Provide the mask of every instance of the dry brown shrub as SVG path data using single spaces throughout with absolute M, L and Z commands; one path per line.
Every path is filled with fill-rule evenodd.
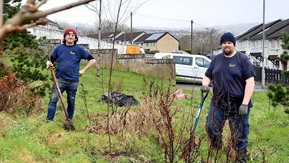
M 16 76 L 15 74 L 11 74 L 0 79 L 0 111 L 2 111 L 15 115 L 19 113 L 22 115 L 30 115 L 34 112 L 39 112 L 43 110 L 44 109 L 44 105 L 43 100 L 41 97 L 37 96 L 30 92 L 28 86 L 21 82 L 16 80 Z
M 153 118 L 160 116 L 159 112 L 156 108 L 156 99 L 152 100 L 150 100 L 145 102 L 138 108 L 123 107 L 115 109 L 112 109 L 115 111 L 110 114 L 110 129 L 111 133 L 116 134 L 124 132 L 134 133 L 136 135 L 140 135 L 138 136 L 145 135 L 150 130 L 155 128 L 154 121 L 153 123 Z M 107 133 L 106 121 L 107 115 L 105 114 L 98 114 L 92 117 L 91 116 L 91 120 L 95 122 L 97 125 L 91 126 L 89 130 L 91 132 L 100 134 L 103 133 Z
M 157 109 L 156 110 L 154 106 L 155 101 L 150 101 L 152 102 L 146 102 L 140 107 L 136 109 L 128 111 L 127 114 L 117 113 L 116 114 L 112 116 L 111 125 L 111 131 L 116 131 L 116 133 L 118 133 L 124 131 L 135 134 L 135 135 L 142 136 L 152 132 L 151 131 L 155 128 L 153 119 L 160 116 L 160 114 Z
M 101 134 L 109 133 L 113 135 L 118 134 L 122 136 L 124 142 L 129 142 L 129 136 L 131 135 L 139 137 L 148 136 L 153 137 L 157 140 L 160 145 L 164 150 L 165 160 L 168 162 L 173 162 L 181 152 L 183 146 L 187 140 L 185 135 L 189 134 L 185 132 L 188 132 L 191 126 L 191 115 L 180 109 L 177 100 L 176 102 L 175 97 L 170 91 L 170 87 L 166 90 L 160 87 L 154 85 L 154 83 L 146 83 L 145 85 L 149 87 L 144 90 L 144 99 L 140 107 L 136 108 L 123 108 L 111 109 L 115 111 L 109 113 L 109 115 L 105 114 L 101 114 L 91 117 L 91 120 L 98 124 L 90 127 L 89 131 L 94 133 Z M 194 156 L 197 156 L 199 153 L 199 148 L 193 152 L 195 152 Z M 107 127 L 107 116 L 109 116 L 109 130 Z M 200 139 L 198 147 L 200 147 L 201 141 Z M 178 157 L 179 161 L 182 158 Z
M 128 132 L 140 136 L 155 134 L 157 137 L 156 128 L 156 123 L 158 123 L 158 127 L 165 125 L 164 120 L 160 112 L 161 108 L 160 99 L 159 95 L 152 97 L 147 97 L 138 108 L 121 107 L 117 108 L 114 112 L 110 114 L 110 130 L 112 134 L 118 134 L 124 132 Z M 107 116 L 105 112 L 104 114 L 98 114 L 91 117 L 90 119 L 95 122 L 96 125 L 91 126 L 89 129 L 90 132 L 100 134 L 107 133 L 106 120 Z M 175 102 L 172 108 L 172 112 L 179 112 L 178 107 Z

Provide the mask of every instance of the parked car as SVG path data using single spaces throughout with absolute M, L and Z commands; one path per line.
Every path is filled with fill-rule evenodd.
M 190 54 L 188 52 L 180 50 L 176 50 L 171 53 L 180 54 Z
M 211 61 L 208 57 L 201 55 L 182 54 L 172 53 L 156 53 L 153 58 L 159 59 L 163 59 L 167 58 L 169 59 L 173 59 L 175 63 L 176 75 L 176 80 L 179 81 L 188 81 L 186 80 L 192 81 L 201 82 L 209 65 Z

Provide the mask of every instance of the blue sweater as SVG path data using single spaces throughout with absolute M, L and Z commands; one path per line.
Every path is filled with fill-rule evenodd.
M 86 50 L 78 45 L 68 46 L 61 44 L 54 49 L 50 57 L 50 59 L 52 63 L 57 62 L 56 69 L 56 76 L 57 78 L 61 78 L 67 81 L 74 82 L 78 82 L 79 80 L 79 71 L 80 63 L 81 59 L 88 59 L 89 56 L 92 56 Z

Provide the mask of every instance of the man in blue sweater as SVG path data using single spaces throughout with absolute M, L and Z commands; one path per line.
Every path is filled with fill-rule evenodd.
M 249 131 L 249 113 L 252 106 L 251 97 L 253 93 L 255 84 L 254 80 L 255 74 L 254 68 L 249 59 L 246 55 L 235 50 L 235 37 L 230 33 L 224 33 L 220 41 L 221 48 L 223 52 L 215 57 L 210 64 L 210 65 L 205 74 L 202 84 L 201 91 L 204 92 L 210 91 L 208 86 L 212 81 L 213 89 L 213 97 L 212 97 L 206 123 L 206 130 L 213 148 L 219 150 L 222 146 L 222 134 L 225 121 L 228 119 L 231 133 L 231 142 L 233 147 L 237 152 L 236 162 L 246 162 L 246 157 L 248 141 L 247 142 Z
M 77 34 L 75 30 L 71 28 L 67 28 L 64 32 L 63 39 L 63 44 L 57 46 L 53 51 L 50 57 L 50 59 L 47 63 L 47 68 L 51 68 L 56 61 L 56 75 L 60 89 L 62 94 L 65 90 L 67 94 L 67 108 L 68 118 L 72 121 L 75 109 L 75 101 L 78 84 L 79 80 L 79 76 L 81 76 L 91 67 L 97 62 L 88 51 L 76 44 L 78 40 Z M 58 98 L 57 92 L 55 86 L 52 87 L 52 93 L 48 107 L 47 121 L 53 121 L 55 115 Z M 80 68 L 80 61 L 83 59 L 89 60 L 86 65 L 81 71 Z M 75 129 L 73 125 L 72 125 L 71 129 Z

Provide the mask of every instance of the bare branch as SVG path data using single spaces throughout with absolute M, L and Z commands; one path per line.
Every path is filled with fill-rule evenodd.
M 39 19 L 33 23 L 23 26 L 27 29 L 27 28 L 31 28 L 39 25 L 43 25 L 47 24 L 48 21 L 49 20 L 45 18 L 41 18 Z
M 84 6 L 87 6 L 85 7 L 92 11 L 96 13 L 96 15 L 99 15 L 99 10 L 98 12 L 97 6 L 96 6 L 89 4 Z
M 146 1 L 141 2 L 143 3 L 138 4 L 136 8 L 132 11 L 133 15 L 134 15 L 139 8 L 149 1 L 150 0 L 146 0 Z M 130 17 L 130 15 L 127 15 L 127 17 L 123 19 L 120 23 L 120 24 L 124 24 Z
M 47 2 L 45 1 L 47 0 L 42 0 L 39 4 L 35 5 L 35 0 L 28 0 L 25 6 L 22 7 L 19 12 L 10 19 L 2 26 L 0 28 L 0 42 L 4 40 L 5 37 L 14 32 L 20 32 L 25 31 L 27 27 L 35 25 L 39 25 L 45 23 L 45 20 L 41 18 L 45 18 L 48 15 L 72 8 L 78 6 L 94 1 L 95 0 L 82 0 L 51 9 L 44 11 L 39 11 L 38 8 Z M 28 24 L 31 24 L 33 25 L 24 26 Z
M 47 2 L 47 0 L 43 0 L 35 6 L 38 10 L 39 8 L 40 7 Z

